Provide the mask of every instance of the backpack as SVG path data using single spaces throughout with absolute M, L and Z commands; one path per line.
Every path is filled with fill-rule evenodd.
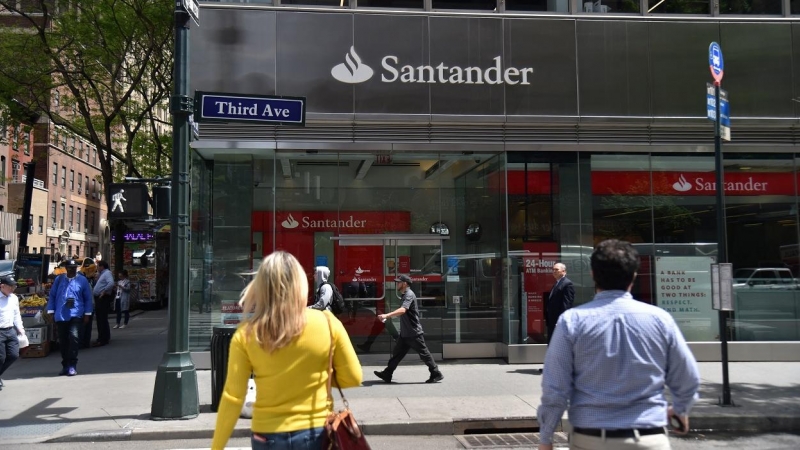
M 334 315 L 338 315 L 344 313 L 346 308 L 344 299 L 338 289 L 333 283 L 326 282 L 319 286 L 318 292 L 318 296 L 319 296 L 321 289 L 325 284 L 329 285 L 332 289 L 332 295 L 330 305 L 331 310 Z

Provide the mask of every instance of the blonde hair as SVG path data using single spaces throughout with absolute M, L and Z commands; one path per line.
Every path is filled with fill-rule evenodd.
M 305 310 L 308 294 L 308 282 L 307 277 L 299 261 L 291 254 L 278 250 L 264 258 L 253 279 L 243 290 L 239 303 L 243 309 L 245 318 L 242 323 L 248 338 L 254 336 L 258 343 L 267 351 L 271 352 L 287 346 L 295 338 L 300 335 L 306 324 Z

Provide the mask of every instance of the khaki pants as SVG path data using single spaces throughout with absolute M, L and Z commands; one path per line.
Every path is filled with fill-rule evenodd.
M 642 436 L 638 438 L 606 438 L 590 436 L 574 432 L 570 434 L 570 450 L 670 450 L 671 448 L 667 434 L 662 434 Z

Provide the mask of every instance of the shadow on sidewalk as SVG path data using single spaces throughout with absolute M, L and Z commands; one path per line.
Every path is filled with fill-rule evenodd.
M 64 416 L 73 412 L 79 407 L 53 407 L 52 405 L 62 400 L 62 398 L 47 398 L 34 405 L 5 421 L 3 427 L 17 425 L 29 425 L 44 424 L 48 425 L 59 424 L 70 424 L 82 422 L 94 422 L 101 420 L 136 419 L 149 419 L 150 414 L 125 415 L 114 416 L 110 415 L 95 417 L 69 418 Z
M 507 371 L 507 373 L 515 373 L 531 375 L 536 375 L 541 376 L 542 374 L 541 369 L 536 368 L 538 369 L 518 369 L 510 371 Z
M 166 349 L 167 341 L 167 309 L 139 313 L 130 319 L 129 326 L 124 329 L 112 329 L 110 345 L 94 348 L 80 349 L 78 356 L 78 378 L 84 375 L 141 372 L 155 372 Z M 46 378 L 57 378 L 57 374 L 61 369 L 61 353 L 56 347 L 48 356 L 39 358 L 20 358 L 4 374 L 4 380 Z M 94 323 L 93 330 L 93 341 L 97 336 L 97 329 Z M 111 315 L 109 323 L 113 326 L 115 322 L 115 316 Z
M 792 410 L 796 413 L 800 413 L 800 403 L 798 399 L 800 395 L 800 384 L 795 384 L 788 386 L 776 386 L 769 384 L 745 383 L 730 383 L 731 401 L 737 406 L 750 407 L 762 407 L 767 408 L 774 413 L 778 413 L 788 410 Z M 722 395 L 722 383 L 716 383 L 702 382 L 700 389 L 700 396 L 703 406 L 716 406 Z

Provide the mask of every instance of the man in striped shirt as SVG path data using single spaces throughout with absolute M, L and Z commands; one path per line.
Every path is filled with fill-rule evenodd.
M 670 449 L 667 431 L 668 417 L 675 417 L 673 431 L 682 434 L 688 429 L 688 414 L 695 401 L 700 382 L 697 364 L 673 318 L 660 308 L 637 301 L 631 296 L 630 291 L 639 267 L 638 252 L 627 242 L 612 239 L 601 242 L 591 255 L 591 267 L 597 293 L 591 302 L 566 311 L 560 317 L 546 355 L 542 384 L 543 392 L 538 414 L 541 442 L 539 450 L 551 450 L 554 431 L 567 408 L 572 429 L 569 448 L 576 449 Z M 664 396 L 665 385 L 671 390 L 673 404 L 670 408 Z

